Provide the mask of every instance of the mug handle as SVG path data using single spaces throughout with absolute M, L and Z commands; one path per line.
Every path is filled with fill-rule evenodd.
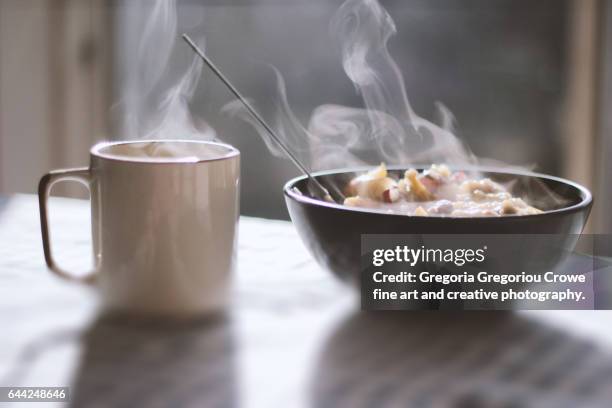
M 40 180 L 38 189 L 41 229 L 44 253 L 46 263 L 50 270 L 59 276 L 68 280 L 77 281 L 88 283 L 93 283 L 97 272 L 96 267 L 85 275 L 81 277 L 76 276 L 59 267 L 54 260 L 51 249 L 48 219 L 48 209 L 47 203 L 52 188 L 55 183 L 62 181 L 76 181 L 86 186 L 91 194 L 91 186 L 92 176 L 89 168 L 77 168 L 73 169 L 55 170 L 44 175 Z

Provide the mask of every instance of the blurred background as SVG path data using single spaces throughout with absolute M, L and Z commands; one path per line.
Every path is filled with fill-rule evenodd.
M 458 133 L 477 154 L 579 181 L 593 190 L 598 201 L 590 224 L 595 232 L 612 232 L 612 217 L 606 209 L 612 195 L 609 179 L 612 168 L 612 120 L 606 114 L 612 106 L 612 1 L 596 0 L 382 0 L 399 29 L 388 45 L 404 74 L 408 96 L 417 114 L 433 120 L 436 102 L 440 101 L 456 115 Z M 87 165 L 89 147 L 98 140 L 132 139 L 118 113 L 124 90 L 129 86 L 131 67 L 139 63 L 137 49 L 152 2 L 132 0 L 0 0 L 0 193 L 34 193 L 40 176 L 50 169 Z M 299 120 L 306 124 L 314 108 L 326 102 L 359 107 L 363 103 L 342 68 L 340 52 L 329 36 L 329 20 L 342 1 L 316 0 L 178 0 L 177 30 L 204 40 L 208 53 L 244 93 L 253 98 L 266 116 L 273 110 L 268 102 L 275 92 L 276 82 L 267 64 L 274 65 L 284 76 L 291 106 Z M 242 153 L 242 214 L 288 219 L 281 192 L 284 182 L 297 174 L 290 162 L 271 156 L 251 126 L 219 112 L 233 97 L 205 70 L 189 105 L 192 115 L 209 123 L 220 138 L 238 147 Z M 171 87 L 184 73 L 193 58 L 190 50 L 178 40 L 172 52 L 172 60 L 160 80 Z M 59 193 L 79 196 L 84 192 L 67 190 Z

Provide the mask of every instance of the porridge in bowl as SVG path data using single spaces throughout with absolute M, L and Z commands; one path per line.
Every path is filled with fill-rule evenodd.
M 487 178 L 471 178 L 461 171 L 453 172 L 445 165 L 434 165 L 421 172 L 414 169 L 408 169 L 400 180 L 389 177 L 385 164 L 380 166 L 351 180 L 346 188 L 345 206 L 376 209 L 392 213 L 419 216 L 480 217 L 496 217 L 508 215 L 526 215 L 542 213 L 542 211 L 528 204 L 522 199 L 514 196 L 502 185 Z

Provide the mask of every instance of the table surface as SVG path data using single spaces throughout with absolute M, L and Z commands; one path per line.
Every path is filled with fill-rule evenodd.
M 612 407 L 612 312 L 603 311 L 459 312 L 359 312 L 356 294 L 315 265 L 289 222 L 241 217 L 238 262 L 229 316 L 189 323 L 130 321 L 99 316 L 96 290 L 58 279 L 46 270 L 42 253 L 36 197 L 19 195 L 0 198 L 0 315 L 2 322 L 0 357 L 0 386 L 71 386 L 72 406 L 223 407 L 436 407 L 457 406 Z M 56 256 L 65 267 L 85 269 L 90 259 L 88 202 L 58 198 L 51 201 L 51 226 Z

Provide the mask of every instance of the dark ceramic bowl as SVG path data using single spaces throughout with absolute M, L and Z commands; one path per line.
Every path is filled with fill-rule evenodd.
M 542 214 L 519 216 L 458 218 L 433 216 L 411 216 L 384 213 L 376 210 L 354 208 L 326 202 L 314 197 L 309 191 L 307 177 L 301 176 L 290 180 L 283 189 L 290 216 L 303 242 L 320 265 L 330 271 L 342 280 L 356 282 L 359 276 L 361 257 L 361 234 L 408 234 L 412 235 L 433 234 L 556 234 L 557 239 L 568 240 L 561 244 L 572 249 L 587 220 L 592 203 L 592 197 L 589 190 L 578 184 L 561 178 L 529 172 L 498 171 L 491 169 L 482 170 L 482 175 L 500 183 L 508 183 L 511 193 L 544 210 Z M 315 177 L 325 185 L 345 186 L 354 176 L 368 170 L 364 168 L 315 173 Z M 508 248 L 507 254 L 515 254 L 509 261 L 515 270 L 525 270 L 539 253 L 528 254 Z M 541 266 L 551 268 L 560 261 L 561 255 L 556 255 Z M 406 169 L 390 168 L 389 174 L 399 179 Z M 516 241 L 517 249 L 521 243 Z

